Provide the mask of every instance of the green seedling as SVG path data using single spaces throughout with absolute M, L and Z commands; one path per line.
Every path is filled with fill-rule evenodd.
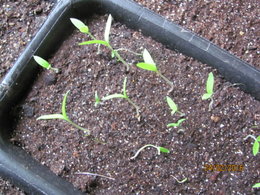
M 123 93 L 121 94 L 113 94 L 103 97 L 102 100 L 103 101 L 109 100 L 115 98 L 121 98 L 125 99 L 131 104 L 135 107 L 137 114 L 138 119 L 140 120 L 140 118 L 139 107 L 131 100 L 127 94 L 126 88 L 127 78 L 126 76 L 123 83 L 123 90 L 122 88 Z
M 72 121 L 70 119 L 67 114 L 66 109 L 66 105 L 67 97 L 69 92 L 68 90 L 64 96 L 62 103 L 62 113 L 60 114 L 55 114 L 43 115 L 37 118 L 36 120 L 44 120 L 57 119 L 61 119 L 66 121 L 75 127 L 83 131 L 87 134 L 88 134 L 89 136 L 90 132 L 89 130 L 82 127 L 81 127 Z
M 212 108 L 213 102 L 213 96 L 212 98 L 214 91 L 213 92 L 214 88 L 214 76 L 212 72 L 211 71 L 208 75 L 208 78 L 206 84 L 206 92 L 207 93 L 203 94 L 202 99 L 203 100 L 211 99 L 211 101 L 209 105 L 209 110 L 213 109 Z
M 171 115 L 175 115 L 173 114 L 177 113 L 181 116 L 184 116 L 185 114 L 179 111 L 178 108 L 177 104 L 168 96 L 166 96 L 166 99 L 167 103 L 171 110 Z
M 188 179 L 189 178 L 184 178 L 183 180 L 179 180 L 174 176 L 172 176 L 177 182 L 181 184 L 182 183 L 186 182 Z
M 253 188 L 260 188 L 260 183 L 256 183 L 256 184 L 251 187 Z
M 89 35 L 92 40 L 79 43 L 79 45 L 86 45 L 95 44 L 102 45 L 110 49 L 111 51 L 111 56 L 117 58 L 117 60 L 121 62 L 126 66 L 127 70 L 129 70 L 129 64 L 122 58 L 118 52 L 119 51 L 115 49 L 111 46 L 109 38 L 112 21 L 113 19 L 111 15 L 109 15 L 106 24 L 104 36 L 104 40 L 99 40 L 94 37 L 89 31 L 89 28 L 83 22 L 79 20 L 74 18 L 70 18 L 71 21 L 73 25 L 83 33 Z
M 255 140 L 252 147 L 252 151 L 254 156 L 255 156 L 259 153 L 260 143 L 260 137 L 259 135 L 256 139 L 256 137 L 252 135 L 249 135 L 245 137 L 244 140 L 248 139 L 250 137 L 254 139 Z
M 175 115 L 173 114 L 178 113 L 181 117 L 185 116 L 185 114 L 179 111 L 178 108 L 177 104 L 168 96 L 166 96 L 166 99 L 167 103 L 171 110 L 171 115 Z M 170 123 L 166 126 L 169 127 L 179 127 L 183 121 L 184 122 L 187 119 L 183 118 L 181 119 L 180 119 L 175 123 Z
M 95 107 L 99 106 L 97 105 L 101 103 L 101 99 L 99 97 L 97 93 L 97 91 L 95 91 Z
M 90 36 L 92 40 L 93 39 L 96 40 L 96 39 L 89 31 L 89 30 L 88 26 L 84 24 L 81 20 L 74 18 L 70 18 L 70 20 L 75 27 L 81 32 Z
M 160 146 L 156 146 L 151 144 L 146 144 L 148 145 L 145 145 L 138 150 L 133 157 L 129 158 L 131 159 L 135 159 L 139 154 L 139 153 L 147 147 L 153 147 L 157 149 L 158 154 L 159 156 L 161 152 L 164 153 L 169 153 L 170 151 L 166 148 Z
M 166 126 L 169 127 L 178 127 L 182 124 L 181 123 L 185 121 L 187 119 L 180 119 L 175 123 L 170 123 Z
M 144 49 L 143 54 L 143 58 L 144 62 L 137 63 L 136 66 L 142 69 L 147 70 L 154 72 L 158 75 L 164 80 L 167 81 L 165 82 L 171 86 L 171 90 L 169 91 L 172 91 L 173 87 L 173 83 L 163 75 L 162 74 L 158 69 L 155 62 L 154 61 L 147 49 Z
M 56 72 L 57 74 L 59 71 L 59 69 L 55 68 L 53 68 L 49 62 L 42 58 L 38 56 L 33 55 L 35 56 L 33 56 L 34 60 L 38 63 L 37 64 L 48 70 L 52 70 Z

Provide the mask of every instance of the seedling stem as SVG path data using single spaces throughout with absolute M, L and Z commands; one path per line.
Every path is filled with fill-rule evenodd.
M 147 147 L 153 147 L 157 149 L 158 154 L 159 156 L 161 152 L 165 153 L 169 153 L 170 151 L 166 148 L 160 146 L 156 146 L 151 144 L 146 144 L 148 145 L 145 145 L 138 150 L 133 157 L 129 158 L 131 159 L 135 159 L 139 154 L 139 153 Z
M 83 131 L 87 134 L 90 134 L 90 131 L 89 130 L 82 127 L 81 127 L 72 121 L 70 119 L 67 114 L 66 110 L 66 106 L 67 96 L 69 92 L 68 90 L 64 96 L 62 104 L 62 113 L 60 114 L 55 114 L 43 115 L 37 118 L 36 120 L 44 120 L 57 119 L 61 119 L 66 121 L 75 127 Z

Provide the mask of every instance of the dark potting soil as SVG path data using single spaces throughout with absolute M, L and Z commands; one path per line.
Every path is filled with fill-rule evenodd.
M 253 140 L 242 140 L 247 134 L 258 135 L 260 129 L 250 128 L 255 125 L 259 127 L 259 103 L 249 96 L 225 81 L 214 71 L 216 81 L 213 110 L 208 112 L 208 102 L 201 100 L 207 75 L 212 69 L 192 59 L 163 48 L 162 45 L 142 36 L 139 32 L 134 32 L 115 22 L 112 27 L 111 41 L 115 48 L 121 47 L 141 52 L 144 47 L 149 50 L 163 73 L 174 82 L 174 90 L 170 95 L 179 106 L 180 110 L 185 113 L 187 119 L 180 128 L 166 128 L 166 123 L 175 122 L 178 118 L 170 116 L 170 111 L 165 101 L 165 96 L 169 88 L 163 81 L 151 72 L 143 71 L 133 67 L 129 73 L 125 73 L 123 65 L 112 60 L 108 51 L 104 48 L 102 55 L 97 55 L 95 46 L 77 47 L 78 42 L 86 40 L 87 37 L 76 33 L 66 42 L 51 61 L 55 67 L 63 67 L 62 72 L 53 79 L 47 71 L 42 73 L 24 105 L 20 106 L 22 121 L 18 124 L 16 134 L 12 141 L 18 143 L 43 164 L 47 165 L 57 174 L 70 181 L 83 191 L 98 194 L 150 193 L 154 194 L 171 193 L 236 193 L 246 194 L 256 192 L 250 187 L 259 180 L 259 156 L 253 157 L 251 150 Z M 256 1 L 239 2 L 231 1 L 216 2 L 192 1 L 149 1 L 139 0 L 138 2 L 209 39 L 255 66 L 259 68 L 259 42 L 257 18 L 259 6 Z M 1 76 L 7 71 L 25 44 L 19 44 L 19 49 L 13 44 L 20 38 L 22 33 L 34 34 L 36 28 L 32 27 L 38 16 L 44 16 L 46 6 L 41 13 L 28 16 L 19 21 L 19 17 L 8 17 L 5 11 L 1 11 L 0 16 L 6 20 L 1 29 Z M 83 133 L 62 121 L 35 121 L 36 117 L 43 114 L 59 112 L 63 95 L 69 88 L 71 91 L 68 98 L 68 113 L 74 121 L 91 130 L 91 134 L 107 144 L 99 144 L 90 137 L 84 137 Z M 135 117 L 135 110 L 125 100 L 111 100 L 96 108 L 93 105 L 95 90 L 102 96 L 121 91 L 124 76 L 129 77 L 127 86 L 129 95 L 142 109 L 142 119 L 140 123 Z M 246 168 L 241 172 L 207 172 L 202 169 L 206 164 L 243 164 Z M 155 149 L 145 149 L 136 160 L 130 162 L 130 157 L 142 146 L 149 143 L 164 146 L 172 150 L 169 155 L 157 155 Z M 35 5 L 31 1 L 13 2 L 7 1 L 0 4 L 4 8 L 10 4 L 13 12 L 23 14 L 25 9 L 33 10 Z M 88 22 L 94 34 L 102 38 L 106 17 L 97 18 Z M 105 175 L 115 178 L 115 181 L 97 177 L 74 175 L 79 171 L 86 171 Z M 3 181 L 1 185 L 1 193 L 18 194 L 23 193 L 10 188 L 10 183 Z M 134 63 L 142 59 L 127 53 L 121 53 L 129 63 Z M 17 25 L 9 24 L 12 20 L 22 22 L 20 29 L 29 28 L 27 31 L 16 29 Z M 174 177 L 180 180 L 187 176 L 188 181 L 179 185 Z M 26 5 L 23 10 L 15 9 L 17 3 L 21 6 Z M 35 1 L 38 6 L 46 1 Z M 28 17 L 32 23 L 27 25 Z
M 174 90 L 169 94 L 169 86 L 160 78 L 151 72 L 138 69 L 134 64 L 143 60 L 141 57 L 127 52 L 120 52 L 129 64 L 133 64 L 129 72 L 125 72 L 125 66 L 112 58 L 108 49 L 101 47 L 101 54 L 97 54 L 97 46 L 78 46 L 78 43 L 89 39 L 86 35 L 76 32 L 64 42 L 59 50 L 50 61 L 53 66 L 62 70 L 58 75 L 45 70 L 40 75 L 24 103 L 20 108 L 21 112 L 14 136 L 11 140 L 23 148 L 44 165 L 48 166 L 53 172 L 74 184 L 78 188 L 84 192 L 94 194 L 147 194 L 183 193 L 194 194 L 203 193 L 210 194 L 253 193 L 252 185 L 259 181 L 259 156 L 253 157 L 251 149 L 253 140 L 243 140 L 249 134 L 257 135 L 259 128 L 260 102 L 241 91 L 233 85 L 227 82 L 213 69 L 193 59 L 167 49 L 162 45 L 147 37 L 143 37 L 141 32 L 132 31 L 121 24 L 113 23 L 110 37 L 111 43 L 115 48 L 125 48 L 140 53 L 146 48 L 150 51 L 161 72 L 174 83 Z M 92 136 L 85 136 L 83 132 L 63 121 L 57 120 L 36 121 L 36 118 L 44 114 L 60 113 L 63 96 L 70 89 L 67 104 L 67 110 L 71 119 L 81 126 L 90 130 Z M 127 77 L 127 91 L 129 96 L 141 109 L 141 121 L 137 119 L 134 107 L 123 99 L 115 99 L 104 102 L 98 106 L 94 107 L 94 95 L 96 90 L 100 97 L 121 92 L 123 81 Z M 209 101 L 202 101 L 201 97 L 204 92 L 207 76 L 212 70 L 215 76 L 215 89 L 213 109 L 209 112 Z M 185 113 L 186 121 L 178 128 L 166 128 L 167 124 L 179 120 L 180 116 L 170 114 L 170 110 L 165 100 L 167 94 L 178 104 L 181 112 Z M 102 39 L 107 16 L 95 16 L 88 21 L 92 34 Z M 241 165 L 245 168 L 241 171 L 226 171 L 220 172 L 204 171 L 205 167 L 216 164 L 229 165 Z M 152 148 L 146 148 L 135 160 L 130 160 L 137 150 L 147 144 L 152 144 L 170 149 L 170 154 L 157 155 L 157 151 Z M 111 177 L 115 180 L 87 175 L 79 175 L 78 172 L 90 172 Z M 179 184 L 176 179 L 180 180 L 187 178 L 185 183 Z

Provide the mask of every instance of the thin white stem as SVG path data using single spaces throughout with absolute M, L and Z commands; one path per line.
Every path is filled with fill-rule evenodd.
M 162 75 L 160 71 L 158 71 L 157 74 L 167 82 L 165 83 L 167 83 L 172 87 L 173 87 L 173 83 L 167 78 L 163 75 Z
M 140 121 L 140 111 L 139 113 L 140 108 L 127 96 L 127 98 L 126 98 L 130 104 L 131 104 L 135 107 L 137 115 L 138 120 Z
M 133 157 L 129 158 L 132 159 L 134 159 L 138 156 L 141 151 L 147 147 L 153 147 L 157 149 L 158 155 L 160 155 L 160 151 L 159 147 L 156 146 L 151 144 L 146 144 L 148 145 L 145 145 L 138 150 Z
M 89 130 L 78 125 L 69 119 L 65 120 L 67 121 L 72 125 L 77 128 L 81 130 L 88 135 L 90 134 L 90 131 Z
M 87 172 L 78 172 L 74 174 L 82 175 L 86 175 L 97 176 L 109 179 L 114 180 L 116 179 L 108 176 L 107 176 L 99 174 Z
M 250 137 L 255 140 L 257 140 L 257 138 L 253 135 L 248 135 L 243 139 L 246 140 Z
M 187 179 L 187 178 L 182 179 L 184 180 L 178 180 L 175 176 L 171 176 L 179 183 L 183 183 L 188 180 Z

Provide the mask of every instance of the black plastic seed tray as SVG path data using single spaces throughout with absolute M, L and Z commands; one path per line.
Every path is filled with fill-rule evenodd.
M 13 107 L 25 96 L 37 74 L 38 66 L 33 62 L 32 55 L 38 55 L 47 58 L 55 51 L 63 40 L 71 33 L 74 28 L 70 22 L 69 17 L 76 17 L 85 18 L 90 17 L 94 14 L 111 13 L 116 20 L 134 29 L 141 29 L 144 34 L 153 38 L 170 48 L 176 50 L 194 58 L 215 68 L 229 81 L 233 83 L 239 83 L 240 88 L 260 101 L 260 71 L 252 66 L 213 44 L 209 41 L 178 25 L 141 6 L 130 0 L 60 0 L 56 4 L 53 10 L 34 38 L 2 81 L 0 85 L 0 176 L 9 180 L 29 194 L 82 194 L 69 183 L 57 176 L 48 169 L 40 164 L 18 147 L 14 146 L 8 142 L 8 136 L 14 123 L 9 115 Z

